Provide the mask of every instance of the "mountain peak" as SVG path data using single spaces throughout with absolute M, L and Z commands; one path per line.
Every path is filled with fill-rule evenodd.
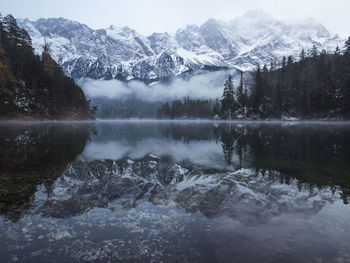
M 222 21 L 214 18 L 209 18 L 202 26 L 202 27 L 205 26 L 209 25 L 214 26 L 226 25 L 224 24 L 226 23 Z
M 111 26 L 105 29 L 93 30 L 82 24 L 62 18 L 54 19 L 40 19 L 34 22 L 26 20 L 20 20 L 20 26 L 28 31 L 33 40 L 33 45 L 39 54 L 42 50 L 45 36 L 52 45 L 52 55 L 62 66 L 67 74 L 76 78 L 88 77 L 98 79 L 102 78 L 137 79 L 144 80 L 148 82 L 170 77 L 186 72 L 203 69 L 238 68 L 242 70 L 252 70 L 257 63 L 263 64 L 278 60 L 283 56 L 291 55 L 297 56 L 302 48 L 306 50 L 311 49 L 314 42 L 319 47 L 330 51 L 334 50 L 337 45 L 341 46 L 346 41 L 336 36 L 332 36 L 320 23 L 313 19 L 309 19 L 296 24 L 287 24 L 273 18 L 261 10 L 254 9 L 227 23 L 213 18 L 208 19 L 203 25 L 199 26 L 191 24 L 171 35 L 167 33 L 154 33 L 147 37 L 128 27 Z M 168 55 L 159 59 L 165 50 Z M 106 59 L 101 59 L 101 54 L 103 54 Z
M 188 24 L 186 27 L 187 30 L 194 31 L 198 31 L 199 30 L 199 26 L 194 24 Z

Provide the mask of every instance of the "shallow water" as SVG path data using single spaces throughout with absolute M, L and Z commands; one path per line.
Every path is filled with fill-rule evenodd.
M 210 122 L 103 121 L 99 122 L 0 123 L 0 254 L 3 262 L 350 262 L 350 123 L 299 123 L 273 122 L 269 123 L 245 122 L 220 123 Z

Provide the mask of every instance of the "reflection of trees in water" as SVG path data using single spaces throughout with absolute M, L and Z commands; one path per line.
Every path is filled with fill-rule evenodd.
M 222 145 L 223 152 L 223 156 L 227 165 L 234 165 L 240 168 L 254 168 L 262 171 L 267 170 L 280 172 L 280 180 L 287 183 L 294 177 L 302 184 L 309 184 L 311 189 L 312 187 L 339 186 L 343 193 L 343 199 L 346 204 L 350 195 L 350 165 L 348 161 L 350 158 L 350 127 L 346 125 L 321 125 L 303 124 L 288 126 L 281 124 L 232 124 L 222 124 L 215 126 L 211 124 L 201 125 L 193 125 L 193 129 L 185 125 L 175 125 L 162 130 L 163 135 L 171 138 L 188 142 L 195 140 L 220 140 Z M 234 155 L 238 160 L 238 164 L 234 163 Z
M 343 203 L 347 203 L 350 196 L 350 163 L 350 144 L 349 129 L 345 126 L 300 125 L 288 126 L 267 124 L 251 125 L 221 124 L 216 126 L 210 123 L 200 124 L 171 124 L 155 126 L 151 131 L 146 130 L 147 136 L 152 130 L 152 136 L 163 136 L 188 143 L 192 141 L 216 141 L 222 145 L 223 156 L 227 164 L 239 168 L 252 168 L 261 174 L 273 176 L 282 183 L 288 184 L 296 179 L 301 190 L 307 188 L 312 192 L 314 188 L 330 187 L 334 190 L 341 188 Z M 31 206 L 38 185 L 44 185 L 48 194 L 54 181 L 61 175 L 69 163 L 73 162 L 83 150 L 91 130 L 89 126 L 77 125 L 46 125 L 2 126 L 0 132 L 0 213 L 5 215 L 12 220 L 18 220 L 24 210 Z M 166 183 L 170 180 L 169 173 L 170 165 L 174 163 L 170 161 L 161 166 L 160 175 L 166 175 L 158 178 L 161 182 Z M 142 135 L 142 126 L 132 132 Z M 115 129 L 107 129 L 108 133 L 114 134 Z M 189 163 L 184 166 L 189 169 L 194 165 Z M 118 138 L 125 138 L 120 134 L 116 134 Z M 122 128 L 122 135 L 128 131 Z M 149 168 L 143 166 L 142 171 Z
M 22 212 L 30 206 L 34 200 L 34 194 L 38 186 L 43 184 L 47 190 L 48 196 L 53 183 L 61 174 L 69 163 L 73 161 L 83 150 L 90 135 L 91 125 L 60 124 L 52 125 L 43 124 L 41 125 L 12 125 L 2 126 L 0 130 L 0 213 L 15 221 L 19 219 Z
M 222 129 L 221 138 L 223 153 L 224 158 L 227 165 L 231 165 L 232 164 L 232 160 L 234 149 L 235 140 L 233 139 L 234 137 L 234 132 L 229 126 Z
M 230 125 L 220 127 L 221 138 L 223 153 L 224 158 L 227 165 L 232 165 L 232 159 L 235 153 L 238 159 L 238 168 L 243 168 L 243 163 L 247 156 L 247 143 L 246 138 L 244 135 L 246 132 L 246 128 L 242 127 L 237 127 Z

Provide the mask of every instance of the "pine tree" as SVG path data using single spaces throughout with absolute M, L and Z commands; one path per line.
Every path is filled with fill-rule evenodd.
M 262 117 L 270 115 L 273 110 L 272 100 L 273 92 L 270 83 L 270 73 L 266 65 L 266 63 L 263 68 L 261 73 L 262 77 L 261 88 L 261 97 L 262 95 L 261 104 L 261 108 L 260 113 Z
M 337 45 L 334 53 L 335 55 L 339 56 L 341 52 L 339 46 Z
M 343 79 L 344 79 L 344 83 L 342 89 L 342 107 L 343 115 L 347 117 L 348 118 L 350 118 L 350 36 L 347 41 L 345 43 L 343 61 L 342 66 L 344 74 Z
M 300 61 L 303 61 L 306 57 L 305 51 L 306 50 L 302 49 L 299 56 Z
M 317 58 L 318 52 L 316 45 L 313 45 L 311 52 L 311 56 L 315 58 L 316 56 Z
M 18 26 L 17 23 L 16 19 L 11 15 L 7 15 L 2 19 L 3 21 L 3 26 L 6 31 L 7 31 L 11 41 L 16 41 L 18 45 L 22 45 L 31 46 L 31 39 L 28 33 L 23 29 Z
M 349 54 L 350 54 L 350 36 L 347 41 L 345 43 L 344 53 Z
M 234 107 L 234 99 L 235 101 L 234 94 L 234 88 L 233 84 L 232 77 L 230 74 L 224 85 L 224 89 L 222 99 L 221 115 L 223 118 L 230 119 L 233 117 Z
M 243 90 L 244 86 L 243 79 L 243 72 L 241 72 L 240 80 L 237 90 L 237 100 L 240 107 L 243 108 L 245 105 L 244 101 L 244 95 Z
M 258 116 L 261 112 L 260 111 L 261 102 L 263 97 L 263 80 L 260 66 L 258 63 L 257 69 L 255 73 L 254 79 L 251 91 L 251 105 L 252 113 L 254 114 L 258 114 Z
M 1 13 L 0 14 L 0 41 L 3 41 L 3 36 L 4 32 L 2 31 L 4 31 L 3 22 L 3 17 Z
M 286 66 L 286 58 L 287 57 L 283 56 L 282 61 L 282 68 L 283 70 Z

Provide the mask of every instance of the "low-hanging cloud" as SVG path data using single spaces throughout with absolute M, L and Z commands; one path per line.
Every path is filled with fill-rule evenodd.
M 193 99 L 204 99 L 221 97 L 224 83 L 229 74 L 233 74 L 234 76 L 238 76 L 237 72 L 230 70 L 221 70 L 223 71 L 209 72 L 200 74 L 187 78 L 176 78 L 169 83 L 159 83 L 148 85 L 139 81 L 133 81 L 125 82 L 118 80 L 104 80 L 82 79 L 79 83 L 82 87 L 86 95 L 91 98 L 100 97 L 107 97 L 113 99 L 126 99 L 133 98 L 151 102 L 154 101 L 165 101 L 187 97 L 187 96 Z

